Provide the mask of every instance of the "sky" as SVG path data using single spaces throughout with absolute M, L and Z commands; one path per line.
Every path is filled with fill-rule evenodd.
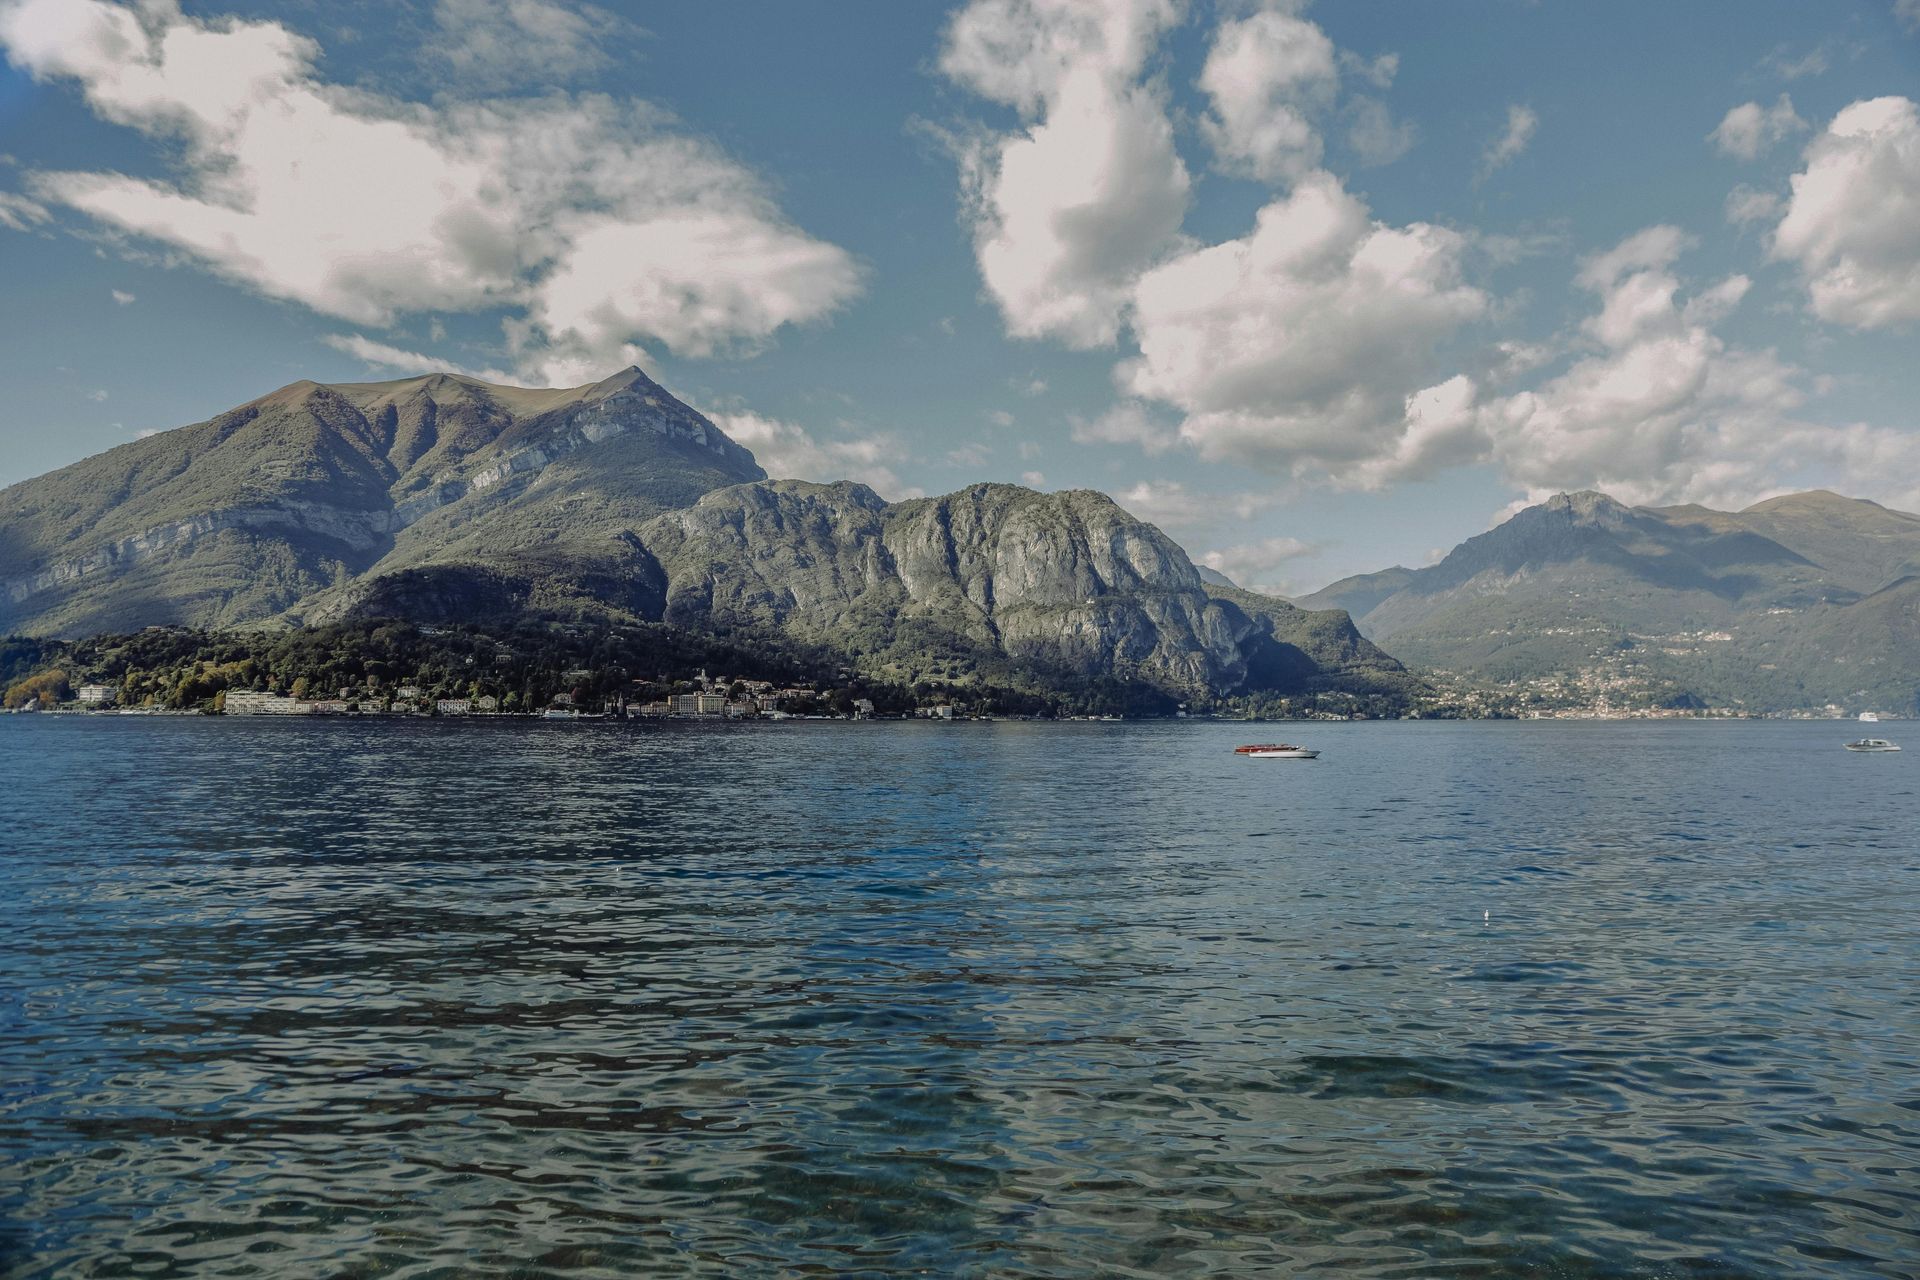
M 1105 491 L 1241 584 L 1296 595 L 1353 572 L 1424 563 L 1527 503 L 1565 489 L 1600 488 L 1628 502 L 1737 508 L 1780 492 L 1822 486 L 1920 511 L 1920 0 L 1611 0 L 1606 4 L 1256 0 L 971 0 L 955 3 L 565 5 L 557 0 L 0 1 L 0 485 L 223 410 L 301 378 L 356 382 L 447 369 L 525 385 L 579 385 L 636 363 L 748 446 L 775 476 L 861 480 L 893 500 L 985 480 Z

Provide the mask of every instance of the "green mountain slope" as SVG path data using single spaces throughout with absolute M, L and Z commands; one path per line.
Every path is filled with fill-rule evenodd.
M 301 381 L 200 424 L 165 432 L 0 491 L 0 630 L 71 634 L 163 622 L 218 626 L 260 620 L 317 596 L 324 611 L 328 588 L 404 572 L 413 580 L 489 575 L 528 596 L 557 575 L 626 572 L 634 559 L 619 535 L 634 524 L 719 486 L 763 477 L 750 454 L 633 368 L 591 386 L 557 390 L 514 389 L 442 374 L 393 382 L 327 385 Z
M 1425 687 L 1355 632 L 1346 613 L 1314 613 L 1205 580 L 1183 550 L 1097 492 L 1042 493 L 996 484 L 891 505 L 863 485 L 768 481 L 750 453 L 633 368 L 592 386 L 545 390 L 507 387 L 446 375 L 364 384 L 297 383 L 208 421 L 123 447 L 0 493 L 0 631 L 70 636 L 173 622 L 194 626 L 317 626 L 384 618 L 493 624 L 528 617 L 667 624 L 689 631 L 839 655 L 850 667 L 887 680 L 992 680 L 1037 688 L 1100 681 L 1170 699 L 1265 694 L 1368 697 L 1368 711 L 1402 705 Z
M 1766 710 L 1834 705 L 1914 711 L 1920 690 L 1920 629 L 1901 605 L 1909 596 L 1895 584 L 1920 568 L 1920 517 L 1818 491 L 1777 498 L 1736 513 L 1697 507 L 1631 508 L 1596 493 L 1561 494 L 1462 544 L 1435 566 L 1415 571 L 1355 616 L 1360 630 L 1414 665 L 1546 690 L 1574 700 L 1657 701 L 1691 697 L 1711 704 Z M 1365 599 L 1347 580 L 1304 600 Z

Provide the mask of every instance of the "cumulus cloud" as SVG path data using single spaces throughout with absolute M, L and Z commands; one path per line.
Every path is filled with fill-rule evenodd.
M 315 72 L 316 44 L 274 22 L 187 17 L 173 0 L 150 0 L 135 10 L 99 0 L 13 0 L 0 9 L 0 42 L 12 62 L 40 80 L 75 80 L 96 115 L 154 136 L 180 161 L 179 181 L 157 181 L 108 172 L 42 172 L 30 176 L 37 198 L 78 210 L 120 233 L 161 242 L 239 285 L 356 323 L 385 327 L 408 313 L 506 310 L 520 364 L 529 375 L 578 382 L 636 358 L 650 342 L 691 357 L 755 348 L 783 327 L 824 317 L 858 292 L 862 273 L 849 254 L 792 226 L 753 174 L 703 141 L 672 131 L 651 108 L 598 95 L 422 105 L 328 83 Z
M 1149 406 L 1135 401 L 1125 401 L 1114 405 L 1096 418 L 1090 419 L 1075 417 L 1070 419 L 1071 440 L 1084 444 L 1134 445 L 1151 455 L 1161 453 L 1173 447 L 1177 438 L 1172 428 L 1159 420 Z
M 1505 128 L 1501 135 L 1490 142 L 1481 157 L 1479 177 L 1483 181 L 1493 173 L 1519 156 L 1529 145 L 1538 127 L 1538 115 L 1530 106 L 1514 104 L 1509 106 Z
M 1114 342 L 1131 280 L 1174 243 L 1189 200 L 1190 177 L 1177 153 L 1163 92 L 1139 78 L 1161 32 L 1180 16 L 1174 0 L 974 0 L 955 15 L 947 30 L 939 67 L 952 80 L 1019 111 L 1031 123 L 1011 133 L 977 135 L 959 144 L 964 206 L 984 284 L 1013 336 L 1057 339 L 1072 347 L 1091 348 Z
M 1725 218 L 1731 224 L 1738 226 L 1771 221 L 1778 216 L 1784 203 L 1777 194 L 1760 190 L 1743 184 L 1735 187 L 1729 192 L 1724 205 Z
M 593 5 L 542 0 L 437 0 L 433 15 L 440 37 L 424 43 L 423 58 L 432 69 L 449 75 L 461 88 L 491 90 L 526 85 L 551 85 L 603 70 L 612 63 L 607 44 L 632 29 L 623 19 Z
M 1201 125 L 1223 170 L 1271 182 L 1295 179 L 1319 167 L 1323 144 L 1314 119 L 1331 107 L 1338 83 L 1335 46 L 1317 25 L 1282 10 L 1261 10 L 1241 19 L 1222 22 L 1216 30 L 1198 83 L 1212 105 Z
M 1806 148 L 1804 168 L 1792 177 L 1790 202 L 1772 237 L 1772 257 L 1797 264 L 1814 314 L 1823 320 L 1859 329 L 1884 328 L 1920 319 L 1920 111 L 1912 99 L 1892 96 L 1851 103 Z
M 866 484 L 891 501 L 921 495 L 921 490 L 904 485 L 892 467 L 904 459 L 905 450 L 895 438 L 881 433 L 836 439 L 820 439 L 804 427 L 749 411 L 710 412 L 706 415 L 730 437 L 751 450 L 762 467 L 774 478 L 793 478 L 825 483 L 850 479 Z
M 1724 155 L 1747 161 L 1754 160 L 1777 143 L 1809 127 L 1798 115 L 1788 95 L 1783 92 L 1772 107 L 1763 107 L 1757 102 L 1749 102 L 1731 109 L 1708 137 Z
M 1178 256 L 1142 277 L 1136 292 L 1133 321 L 1140 355 L 1119 368 L 1115 377 L 1131 395 L 1176 406 L 1184 415 L 1179 435 L 1209 459 L 1236 459 L 1274 468 L 1331 467 L 1375 455 L 1404 429 L 1406 398 L 1429 378 L 1439 345 L 1489 308 L 1485 293 L 1461 281 L 1460 260 L 1467 243 L 1458 233 L 1424 223 L 1395 228 L 1380 222 L 1331 175 L 1318 171 L 1261 210 L 1248 236 Z
M 1413 147 L 1417 137 L 1417 130 L 1411 121 L 1396 121 L 1385 103 L 1375 97 L 1357 96 L 1349 101 L 1347 112 L 1350 121 L 1347 136 L 1348 144 L 1361 164 L 1372 166 L 1389 164 L 1401 158 Z
M 112 289 L 111 296 L 116 305 L 127 306 L 132 304 L 137 300 L 137 296 L 131 292 L 119 289 Z
M 1405 430 L 1392 447 L 1365 461 L 1356 473 L 1363 483 L 1382 484 L 1465 462 L 1489 461 L 1534 500 L 1561 489 L 1598 488 L 1630 502 L 1698 502 L 1739 505 L 1783 488 L 1822 485 L 1909 502 L 1920 485 L 1900 478 L 1920 474 L 1920 435 L 1859 424 L 1828 426 L 1803 418 L 1806 376 L 1772 351 L 1742 348 L 1715 331 L 1746 295 L 1751 283 L 1742 275 L 1690 287 L 1675 267 L 1690 242 L 1676 227 L 1648 228 L 1584 263 L 1576 282 L 1595 296 L 1597 308 L 1581 325 L 1571 364 L 1530 389 L 1494 397 L 1462 374 L 1408 397 Z
M 1324 149 L 1322 130 L 1338 96 L 1343 72 L 1379 90 L 1389 88 L 1398 68 L 1398 55 L 1389 54 L 1367 61 L 1337 50 L 1320 26 L 1299 16 L 1293 3 L 1270 3 L 1242 17 L 1224 19 L 1215 30 L 1198 84 L 1211 106 L 1200 125 L 1222 172 L 1278 184 L 1293 182 L 1320 168 Z M 1399 159 L 1412 147 L 1417 133 L 1410 122 L 1396 120 L 1381 98 L 1355 93 L 1344 105 L 1348 144 L 1359 164 L 1380 165 Z

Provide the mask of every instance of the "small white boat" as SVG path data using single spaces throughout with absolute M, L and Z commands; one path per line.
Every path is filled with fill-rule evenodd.
M 1869 711 L 1860 712 L 1857 718 L 1858 721 L 1868 723 L 1877 723 L 1880 719 L 1876 712 Z
M 1279 744 L 1255 744 L 1243 745 L 1235 748 L 1235 753 L 1252 758 L 1272 758 L 1313 759 L 1318 757 L 1318 750 L 1283 743 Z
M 1866 738 L 1861 740 L 1845 743 L 1845 749 L 1856 752 L 1897 752 L 1901 750 L 1899 746 L 1886 739 L 1874 738 Z
M 575 720 L 581 718 L 581 714 L 578 710 L 570 709 L 549 707 L 542 712 L 542 718 L 549 720 Z

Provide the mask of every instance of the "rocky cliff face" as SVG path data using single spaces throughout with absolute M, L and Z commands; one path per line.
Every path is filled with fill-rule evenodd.
M 750 453 L 633 368 L 592 386 L 547 390 L 506 387 L 445 375 L 369 384 L 297 383 L 207 421 L 139 442 L 0 492 L 0 630 L 73 635 L 162 623 L 302 625 L 374 617 L 493 622 L 528 614 L 666 623 L 709 631 L 747 631 L 819 647 L 872 674 L 895 679 L 991 677 L 1040 683 L 1106 677 L 1199 694 L 1306 687 L 1400 668 L 1357 636 L 1344 613 L 1311 613 L 1204 581 L 1180 547 L 1097 492 L 1038 493 L 1009 485 L 976 485 L 942 497 L 889 504 L 863 485 L 768 481 Z
M 1265 601 L 1275 615 L 1259 616 L 1210 592 L 1183 551 L 1152 526 L 1133 518 L 1104 495 L 1088 491 L 1043 494 L 1007 485 L 978 485 L 944 496 L 889 505 L 864 486 L 779 481 L 717 490 L 692 507 L 658 517 L 638 530 L 666 582 L 665 621 L 701 628 L 765 628 L 848 652 L 871 668 L 902 678 L 945 674 L 951 665 L 999 664 L 1039 674 L 1058 672 L 1145 679 L 1176 690 L 1234 692 L 1248 688 L 1255 658 L 1277 645 L 1275 617 L 1307 616 L 1280 601 Z M 1333 628 L 1310 642 L 1319 653 L 1356 643 L 1394 672 L 1399 667 L 1357 636 L 1344 614 L 1315 616 Z M 1321 672 L 1316 657 L 1294 646 L 1298 660 L 1283 675 L 1296 683 Z

